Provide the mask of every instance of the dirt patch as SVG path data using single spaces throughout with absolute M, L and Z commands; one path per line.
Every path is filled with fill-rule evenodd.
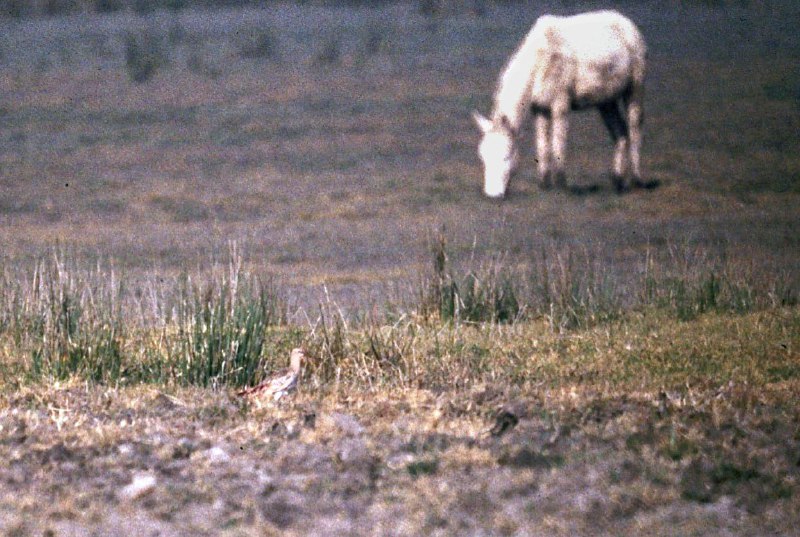
M 0 526 L 9 535 L 127 535 L 132 531 L 170 535 L 314 534 L 447 535 L 481 534 L 526 535 L 617 535 L 621 533 L 747 535 L 754 531 L 788 535 L 798 521 L 798 408 L 782 388 L 759 392 L 757 407 L 743 408 L 751 391 L 694 394 L 697 403 L 688 408 L 669 396 L 665 404 L 658 396 L 566 398 L 549 391 L 510 398 L 501 388 L 490 401 L 480 402 L 483 394 L 471 394 L 472 408 L 464 412 L 457 395 L 411 390 L 401 394 L 314 397 L 304 393 L 279 406 L 255 409 L 226 393 L 198 390 L 164 393 L 152 388 L 106 389 L 73 387 L 6 396 L 0 404 L 0 456 L 8 463 L 0 469 Z M 497 422 L 516 422 L 498 433 Z

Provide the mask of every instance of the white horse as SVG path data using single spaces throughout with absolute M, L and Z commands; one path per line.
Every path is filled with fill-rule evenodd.
M 568 111 L 591 107 L 598 108 L 615 144 L 612 183 L 619 193 L 630 188 L 625 179 L 627 158 L 630 163 L 633 186 L 641 187 L 640 158 L 643 88 L 645 69 L 646 46 L 639 30 L 629 19 L 614 11 L 595 11 L 568 17 L 541 16 L 510 60 L 502 74 L 494 98 L 494 108 L 491 120 L 474 111 L 473 116 L 483 136 L 478 151 L 484 166 L 484 191 L 487 196 L 498 198 L 504 196 L 509 180 L 518 163 L 517 139 L 523 122 L 531 112 L 535 118 L 538 169 L 542 188 L 549 188 L 553 178 L 558 186 L 565 187 L 564 165 Z

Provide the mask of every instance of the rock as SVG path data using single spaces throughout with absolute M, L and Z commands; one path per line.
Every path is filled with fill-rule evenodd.
M 214 446 L 203 452 L 204 456 L 209 463 L 214 464 L 220 464 L 228 462 L 230 460 L 230 456 L 222 447 L 218 446 Z
M 189 458 L 192 453 L 196 450 L 196 446 L 193 441 L 186 437 L 181 437 L 178 441 L 175 447 L 175 451 L 173 454 L 174 458 Z
M 134 500 L 150 493 L 154 490 L 157 483 L 157 480 L 155 476 L 151 474 L 134 474 L 132 482 L 121 490 L 119 494 L 120 498 L 124 500 Z

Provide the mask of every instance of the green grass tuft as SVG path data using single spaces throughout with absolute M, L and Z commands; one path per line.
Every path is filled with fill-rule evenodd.
M 662 266 L 650 261 L 638 288 L 615 286 L 601 264 L 583 256 L 542 256 L 535 271 L 508 268 L 499 258 L 457 271 L 451 267 L 444 237 L 431 249 L 432 271 L 414 290 L 410 306 L 387 305 L 385 312 L 362 317 L 345 313 L 328 298 L 306 328 L 288 322 L 285 294 L 273 280 L 246 272 L 242 257 L 235 252 L 205 279 L 183 276 L 170 280 L 131 280 L 99 264 L 86 270 L 61 251 L 37 263 L 31 273 L 0 265 L 0 356 L 4 369 L 31 380 L 79 378 L 94 383 L 113 385 L 145 382 L 216 387 L 254 385 L 267 373 L 286 366 L 289 349 L 302 343 L 313 358 L 307 365 L 304 383 L 312 387 L 384 389 L 394 387 L 468 387 L 488 381 L 514 386 L 538 381 L 551 385 L 581 381 L 626 385 L 631 382 L 662 386 L 684 386 L 699 382 L 723 384 L 735 379 L 757 382 L 793 381 L 800 370 L 795 359 L 797 319 L 794 282 L 780 278 L 756 285 L 749 275 L 717 261 L 714 270 Z M 693 443 L 678 434 L 661 444 L 667 457 L 678 461 L 693 453 Z M 641 442 L 632 436 L 628 448 L 638 451 Z
M 155 32 L 129 33 L 125 39 L 125 65 L 131 81 L 138 83 L 143 83 L 153 78 L 157 71 L 169 63 L 168 52 L 161 36 Z

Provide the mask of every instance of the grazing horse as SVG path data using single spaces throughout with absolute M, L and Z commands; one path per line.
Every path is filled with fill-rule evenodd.
M 517 139 L 522 125 L 529 113 L 534 114 L 538 168 L 542 188 L 550 188 L 553 179 L 558 187 L 565 187 L 564 165 L 568 112 L 591 107 L 598 108 L 615 145 L 612 182 L 618 193 L 631 188 L 625 178 L 628 159 L 633 186 L 641 187 L 640 160 L 641 131 L 646 49 L 643 37 L 632 21 L 615 11 L 595 11 L 568 17 L 540 16 L 499 77 L 491 120 L 474 111 L 473 116 L 482 134 L 478 152 L 484 166 L 484 191 L 487 196 L 498 198 L 504 196 L 509 180 L 518 163 Z

